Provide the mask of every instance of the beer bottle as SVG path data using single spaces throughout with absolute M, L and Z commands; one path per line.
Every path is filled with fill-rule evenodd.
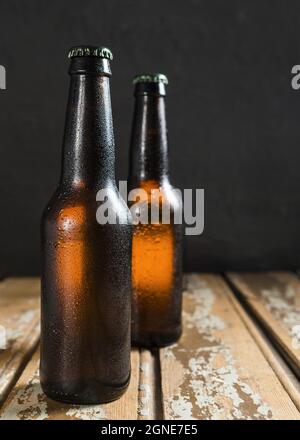
M 42 220 L 42 311 L 40 376 L 43 390 L 52 399 L 70 403 L 93 404 L 111 401 L 119 397 L 127 388 L 130 376 L 131 245 L 132 241 L 132 229 L 130 213 L 126 204 L 119 196 L 115 181 L 114 168 L 114 140 L 109 80 L 111 75 L 110 64 L 112 55 L 109 49 L 83 46 L 70 49 L 70 86 L 63 145 L 63 162 L 60 183 L 44 212 Z M 116 214 L 117 221 L 113 224 L 97 221 L 96 214 L 99 204 L 96 200 L 96 194 L 100 189 L 106 191 L 111 210 Z
M 182 272 L 181 262 L 182 256 L 182 229 L 181 224 L 175 224 L 174 220 L 181 207 L 181 200 L 170 184 L 168 172 L 168 148 L 165 106 L 165 101 L 167 78 L 163 74 L 147 75 L 135 76 L 135 105 L 131 138 L 129 179 L 130 189 L 144 189 L 148 209 L 157 205 L 159 212 L 159 218 L 151 224 L 149 212 L 148 223 L 138 223 L 134 225 L 132 252 L 132 340 L 133 345 L 147 347 L 164 346 L 175 342 L 181 335 Z M 170 221 L 164 223 L 162 219 L 162 210 L 169 207 Z M 157 190 L 159 194 L 152 198 L 153 190 Z M 139 200 L 143 200 L 143 195 L 139 195 Z M 134 204 L 129 204 L 132 210 Z

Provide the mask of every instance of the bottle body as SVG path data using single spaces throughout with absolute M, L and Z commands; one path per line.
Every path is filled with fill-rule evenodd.
M 176 194 L 172 194 L 173 190 L 169 185 L 160 187 L 161 201 L 158 208 L 160 219 L 166 203 L 170 209 L 170 224 L 159 222 L 134 225 L 132 248 L 132 345 L 143 347 L 163 347 L 177 341 L 181 333 L 182 283 L 182 226 L 173 222 L 180 204 L 176 199 Z M 153 181 L 140 183 L 140 188 L 156 189 L 156 185 Z M 148 191 L 148 202 L 150 206 L 151 195 Z M 149 217 L 151 209 L 149 205 Z
M 168 156 L 164 96 L 159 85 L 141 86 L 137 83 L 135 110 L 131 143 L 131 164 L 129 180 L 131 189 L 135 188 L 142 189 L 145 193 L 145 201 L 148 206 L 148 224 L 139 223 L 134 225 L 132 249 L 132 341 L 133 345 L 144 347 L 162 347 L 177 341 L 181 333 L 182 283 L 182 224 L 176 224 L 176 219 L 181 208 L 181 201 L 169 182 L 167 166 Z M 163 222 L 163 210 L 169 213 L 169 221 Z M 151 212 L 153 208 L 158 214 L 157 218 L 151 221 Z M 153 196 L 153 190 L 158 192 Z
M 111 401 L 119 397 L 126 390 L 130 376 L 130 317 L 131 267 L 130 263 L 132 232 L 130 215 L 125 204 L 119 197 L 113 174 L 113 140 L 108 79 L 95 74 L 90 76 L 86 72 L 72 75 L 65 133 L 62 176 L 59 186 L 44 212 L 42 220 L 42 300 L 41 353 L 40 375 L 43 390 L 52 399 L 70 403 L 85 404 L 94 404 Z M 96 195 L 99 189 L 106 189 L 112 208 L 117 214 L 118 220 L 116 224 L 98 224 L 96 217 L 97 208 Z

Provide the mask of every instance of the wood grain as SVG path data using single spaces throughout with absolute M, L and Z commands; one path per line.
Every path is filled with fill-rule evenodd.
M 287 272 L 265 272 L 263 273 L 228 273 L 227 275 L 232 284 L 236 287 L 239 292 L 241 297 L 265 329 L 269 335 L 278 345 L 296 373 L 300 376 L 300 280 L 295 274 Z
M 260 328 L 254 322 L 233 293 L 229 291 L 229 298 L 248 330 L 263 353 L 266 359 L 282 384 L 285 389 L 288 393 L 299 412 L 300 410 L 300 383 L 296 376 L 283 359 Z
M 40 283 L 38 278 L 10 278 L 0 282 L 0 315 L 1 339 L 7 340 L 4 346 L 1 340 L 0 359 L 0 404 L 3 402 L 11 388 L 14 384 L 38 343 L 40 328 L 39 322 L 40 312 L 39 301 Z
M 126 392 L 120 399 L 108 404 L 94 405 L 70 405 L 56 402 L 47 398 L 40 387 L 39 376 L 39 350 L 37 350 L 5 403 L 0 413 L 0 419 L 5 420 L 78 420 L 124 420 L 137 419 L 138 403 L 139 360 L 139 354 L 137 350 L 133 350 L 131 356 L 131 362 L 132 372 L 130 384 Z
M 299 411 L 300 403 L 299 383 L 268 340 L 245 311 L 243 307 L 220 276 L 193 274 L 187 277 L 187 290 L 184 296 L 184 333 L 179 343 L 161 350 L 160 354 L 146 350 L 132 350 L 132 376 L 129 388 L 122 398 L 110 404 L 85 406 L 60 404 L 49 399 L 43 394 L 39 382 L 39 353 L 36 349 L 39 337 L 39 282 L 38 278 L 8 279 L 0 283 L 0 323 L 6 330 L 8 338 L 7 349 L 0 351 L 0 399 L 4 400 L 10 390 L 10 393 L 0 411 L 0 419 L 28 419 L 39 420 L 50 419 L 97 420 L 160 419 L 164 417 L 168 419 L 300 419 Z M 293 326 L 297 325 L 299 301 L 299 280 L 291 273 L 268 273 L 264 274 L 247 274 L 246 282 L 242 274 L 229 274 L 230 279 L 241 292 L 257 316 L 268 321 L 271 330 L 283 347 L 293 333 Z
M 300 419 L 299 412 L 234 308 L 229 298 L 229 289 L 221 277 L 214 275 L 192 275 L 188 276 L 188 288 L 184 296 L 184 333 L 179 343 L 160 351 L 163 400 L 164 411 L 166 419 Z
M 144 420 L 162 419 L 163 418 L 161 402 L 160 374 L 159 367 L 159 354 L 158 350 L 149 351 L 145 349 L 140 349 L 140 367 L 139 390 L 139 399 L 138 418 Z

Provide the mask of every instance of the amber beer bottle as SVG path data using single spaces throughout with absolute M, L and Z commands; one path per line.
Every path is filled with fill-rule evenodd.
M 159 198 L 152 198 L 152 204 L 159 203 L 159 221 L 146 224 L 138 223 L 134 227 L 132 250 L 132 341 L 135 346 L 156 347 L 164 346 L 175 342 L 181 335 L 182 272 L 182 229 L 181 224 L 174 224 L 175 215 L 181 207 L 181 201 L 169 182 L 168 169 L 168 148 L 165 106 L 165 101 L 167 78 L 161 74 L 137 76 L 134 80 L 135 88 L 135 105 L 131 138 L 129 182 L 131 190 L 137 188 L 145 190 L 149 211 L 151 200 L 151 190 L 159 190 Z M 164 224 L 161 215 L 164 205 L 168 205 L 170 210 L 170 224 Z M 129 204 L 133 209 L 133 204 Z
M 42 253 L 43 257 L 42 280 L 42 314 L 40 371 L 42 388 L 49 397 L 64 402 L 83 404 L 93 404 L 111 401 L 119 397 L 127 388 L 130 377 L 131 246 L 132 240 L 132 230 L 130 213 L 124 201 L 119 198 L 114 175 L 114 141 L 109 81 L 111 76 L 110 63 L 112 55 L 109 49 L 81 46 L 70 50 L 70 87 L 63 145 L 63 161 L 61 178 L 57 189 L 44 212 L 42 222 Z M 97 206 L 96 194 L 99 189 L 107 190 L 112 210 L 117 213 L 117 224 L 99 224 L 96 219 Z

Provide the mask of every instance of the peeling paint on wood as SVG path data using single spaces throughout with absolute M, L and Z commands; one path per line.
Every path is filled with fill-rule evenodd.
M 161 363 L 164 412 L 167 419 L 256 419 L 299 418 L 299 413 L 268 364 L 228 300 L 228 288 L 220 277 L 212 275 L 189 275 L 188 280 L 188 289 L 184 296 L 184 310 L 183 314 L 184 332 L 180 342 L 161 351 Z
M 4 280 L 0 284 L 0 324 L 5 329 L 6 339 L 5 349 L 0 350 L 0 403 L 3 402 L 14 382 L 22 370 L 26 362 L 30 357 L 39 340 L 39 296 L 40 286 L 39 279 L 35 278 L 22 278 L 18 279 L 13 278 Z
M 277 372 L 272 371 L 273 361 L 262 343 L 257 344 L 255 329 L 249 330 L 249 325 L 234 303 L 231 292 L 221 277 L 214 275 L 194 275 L 187 276 L 187 291 L 184 296 L 184 333 L 179 343 L 160 351 L 160 364 L 157 352 L 132 350 L 132 375 L 129 389 L 122 398 L 109 404 L 83 406 L 62 404 L 48 399 L 42 392 L 39 381 L 39 351 L 35 352 L 0 411 L 0 419 L 22 420 L 26 419 L 41 420 L 51 419 L 94 420 L 160 419 L 164 417 L 171 419 L 300 419 L 299 413 L 286 390 L 292 390 L 295 403 L 295 387 L 286 386 L 286 381 Z M 4 323 L 7 329 L 7 349 L 0 352 L 0 398 L 5 396 L 30 358 L 39 337 L 39 279 L 11 279 L 0 283 L 0 324 Z M 270 281 L 261 290 L 261 294 L 257 294 L 258 287 L 247 288 L 246 295 L 256 304 L 264 303 L 264 316 L 270 316 L 286 337 L 290 337 L 290 330 L 294 325 L 295 315 L 291 314 L 291 308 L 297 311 L 299 304 L 299 291 L 295 277 L 289 284 L 285 274 L 273 274 L 277 281 L 276 287 Z
M 296 275 L 286 272 L 266 272 L 262 273 L 229 273 L 228 276 L 231 281 L 236 287 L 248 305 L 268 331 L 272 337 L 276 340 L 291 362 L 294 368 L 296 367 L 300 373 L 300 280 Z
M 133 351 L 131 356 L 132 372 L 131 382 L 127 391 L 119 400 L 108 404 L 98 405 L 70 405 L 56 402 L 46 397 L 41 388 L 39 378 L 39 352 L 37 351 L 27 366 L 5 404 L 0 412 L 0 419 L 5 420 L 49 420 L 53 419 L 88 420 L 115 420 L 120 419 L 124 420 L 137 418 L 138 375 L 139 373 L 139 356 L 137 351 Z
M 140 354 L 140 366 L 139 389 L 139 396 L 138 417 L 139 419 L 150 420 L 162 418 L 160 401 L 161 399 L 158 378 L 157 363 L 159 362 L 157 349 L 152 352 L 145 349 L 141 349 Z
M 263 353 L 266 359 L 272 368 L 276 375 L 291 398 L 300 413 L 300 382 L 281 356 L 264 333 L 261 328 L 257 326 L 246 311 L 233 293 L 229 291 L 229 298 L 235 309 L 241 318 L 248 330 Z

